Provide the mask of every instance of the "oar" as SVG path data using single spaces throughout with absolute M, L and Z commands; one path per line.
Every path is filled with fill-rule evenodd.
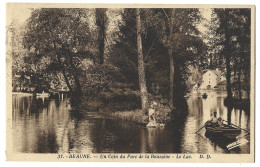
M 245 131 L 250 134 L 251 133 L 247 130 L 237 126 L 231 123 L 231 125 L 232 125 Z M 228 121 L 224 120 L 222 121 L 224 121 L 228 123 Z
M 198 132 L 202 129 L 207 125 L 207 123 L 197 131 L 196 130 L 196 134 Z
M 199 129 L 196 133 L 198 132 L 206 126 L 205 124 L 204 126 Z

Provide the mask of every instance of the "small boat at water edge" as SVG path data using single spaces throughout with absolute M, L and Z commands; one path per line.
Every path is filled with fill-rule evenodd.
M 216 124 L 214 124 L 208 121 L 208 122 L 205 123 L 205 127 L 207 134 L 210 134 L 212 136 L 221 136 L 225 137 L 229 139 L 233 139 L 237 137 L 237 136 L 241 134 L 241 129 L 232 125 L 223 124 L 222 126 L 216 126 Z
M 207 93 L 205 93 L 201 96 L 205 99 L 208 97 Z
M 36 93 L 36 96 L 41 97 L 49 97 L 51 95 L 48 93 Z

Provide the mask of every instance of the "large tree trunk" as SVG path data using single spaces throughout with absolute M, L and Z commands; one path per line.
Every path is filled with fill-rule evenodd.
M 230 59 L 232 52 L 230 52 L 230 34 L 229 27 L 227 26 L 225 28 L 225 48 L 224 53 L 226 69 L 227 75 L 226 73 L 227 89 L 227 99 L 232 99 L 231 82 L 231 72 L 230 63 L 231 59 Z M 227 19 L 225 14 L 224 16 L 224 20 L 225 18 L 224 22 L 226 22 L 226 25 L 228 25 L 228 17 Z M 228 15 L 228 11 L 224 9 L 224 10 Z
M 66 73 L 64 67 L 62 67 L 62 73 L 65 80 L 66 84 L 69 89 L 70 93 L 73 94 L 74 92 L 72 88 L 66 75 Z
M 169 51 L 170 68 L 170 79 L 169 83 L 170 81 L 169 86 L 170 86 L 169 97 L 169 104 L 170 108 L 173 108 L 174 107 L 173 103 L 174 104 L 173 96 L 174 86 L 174 61 L 172 53 L 172 51 Z M 170 48 L 169 50 L 171 50 Z
M 72 55 L 68 55 L 69 57 L 69 61 L 71 69 L 71 72 L 75 83 L 76 89 L 74 92 L 74 96 L 77 97 L 83 96 L 82 95 L 82 91 L 80 82 L 78 76 L 77 69 L 74 64 L 73 62 L 73 58 Z
M 171 9 L 171 14 L 169 20 L 170 18 L 169 23 L 169 31 L 170 29 L 169 38 L 168 50 L 170 65 L 170 73 L 169 80 L 170 78 L 169 83 L 170 81 L 169 86 L 169 90 L 170 88 L 169 95 L 169 104 L 170 108 L 174 108 L 174 100 L 173 96 L 174 92 L 173 93 L 174 89 L 174 66 L 175 64 L 173 54 L 173 36 L 174 38 L 173 30 L 173 26 L 175 11 L 175 9 Z
M 139 83 L 141 94 L 142 111 L 145 112 L 147 112 L 148 102 L 148 97 L 146 83 L 145 73 L 144 64 L 142 49 L 142 45 L 141 30 L 141 25 L 140 12 L 138 8 L 136 10 L 136 16 L 137 34 L 137 42 L 138 60 L 138 69 L 139 79 Z
M 233 106 L 229 105 L 228 105 L 227 109 L 228 107 L 227 118 L 228 124 L 231 125 L 231 117 L 232 113 L 231 115 L 232 111 L 232 107 Z
M 241 74 L 242 70 L 240 67 L 238 75 L 238 86 L 239 98 L 241 101 L 242 97 L 242 93 L 241 80 Z
M 105 44 L 106 30 L 106 17 L 105 15 L 106 9 L 101 8 L 97 8 L 96 11 L 96 24 L 98 28 L 98 42 L 99 58 L 99 63 L 102 65 L 104 62 L 104 48 Z
M 229 55 L 225 55 L 226 63 L 226 68 L 227 72 L 226 76 L 227 86 L 227 97 L 228 99 L 232 99 L 231 83 L 231 74 L 230 63 L 230 59 Z
M 54 49 L 55 50 L 59 65 L 60 65 L 63 76 L 65 80 L 66 84 L 69 89 L 70 93 L 73 94 L 74 92 L 72 88 L 66 75 L 65 67 L 64 66 L 62 62 L 61 63 L 61 58 L 59 54 L 58 52 L 57 54 L 57 50 L 56 43 L 57 42 L 53 41 Z
M 225 41 L 226 39 L 225 44 L 225 52 L 224 54 L 226 63 L 226 67 L 227 75 L 226 73 L 227 89 L 227 99 L 232 99 L 231 83 L 231 74 L 230 61 L 231 51 L 230 53 L 229 49 L 230 51 L 229 46 L 230 48 L 229 43 L 230 39 L 229 32 L 227 29 L 229 28 L 227 27 L 226 26 L 226 30 L 225 39 L 226 37 Z
M 73 74 L 74 79 L 76 87 L 76 91 L 75 92 L 76 94 L 74 95 L 78 96 L 82 96 L 83 93 L 82 92 L 81 85 L 78 77 L 77 74 Z
M 238 74 L 239 72 L 239 68 L 242 68 L 240 67 L 239 67 L 239 63 L 235 63 L 233 67 L 233 75 L 235 86 L 234 84 L 235 90 L 234 89 L 235 93 L 234 91 L 234 97 L 232 98 L 237 98 L 235 99 L 239 98 L 239 95 L 236 94 L 239 93 L 239 75 L 238 77 L 236 76 L 240 74 Z M 235 62 L 239 62 L 239 58 L 238 60 L 237 56 L 235 56 L 233 61 Z

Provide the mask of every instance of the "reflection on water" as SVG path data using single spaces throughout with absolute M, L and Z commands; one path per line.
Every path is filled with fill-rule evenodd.
M 206 94 L 208 94 L 208 98 L 204 99 L 200 96 L 193 95 L 188 99 L 189 111 L 184 129 L 184 138 L 187 140 L 183 140 L 183 148 L 186 150 L 183 152 L 190 152 L 194 153 L 199 152 L 199 153 L 203 152 L 208 153 L 222 153 L 226 152 L 231 153 L 250 153 L 250 144 L 248 143 L 229 151 L 216 143 L 211 141 L 207 138 L 205 138 L 205 130 L 200 132 L 201 136 L 193 133 L 192 132 L 197 130 L 204 125 L 205 122 L 210 119 L 215 110 L 219 116 L 223 118 L 222 119 L 226 120 L 230 120 L 232 124 L 234 124 L 244 129 L 250 130 L 250 118 L 249 111 L 240 110 L 238 109 L 228 109 L 224 104 L 224 100 L 226 96 L 226 92 L 220 92 L 210 91 Z M 239 137 L 246 136 L 246 140 L 250 140 L 248 135 L 247 137 L 247 132 L 243 131 Z
M 228 113 L 227 109 L 223 103 L 225 97 L 224 93 L 208 92 L 209 95 L 207 99 L 203 99 L 199 96 L 193 95 L 188 100 L 189 111 L 188 115 L 181 119 L 177 119 L 172 123 L 164 128 L 146 128 L 132 123 L 128 123 L 116 120 L 104 119 L 95 112 L 81 112 L 71 109 L 69 99 L 62 99 L 34 98 L 30 96 L 25 97 L 17 95 L 13 95 L 13 109 L 12 113 L 13 119 L 13 144 L 15 151 L 19 152 L 32 153 L 99 153 L 103 152 L 108 153 L 197 153 L 249 153 L 249 143 L 246 144 L 230 151 L 226 149 L 205 137 L 205 130 L 201 130 L 199 135 L 194 133 L 211 117 L 211 113 L 216 110 L 221 117 L 226 120 L 228 119 Z M 229 114 L 231 114 L 231 122 L 241 127 L 249 130 L 250 119 L 248 113 L 243 110 L 233 110 Z

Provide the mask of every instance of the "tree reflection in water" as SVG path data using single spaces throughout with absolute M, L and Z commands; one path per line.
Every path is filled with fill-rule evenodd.
M 250 153 L 249 144 L 248 143 L 230 151 L 228 151 L 222 146 L 205 136 L 205 130 L 201 130 L 200 135 L 194 133 L 211 117 L 211 111 L 216 110 L 224 120 L 228 120 L 232 123 L 249 130 L 250 126 L 249 112 L 243 110 L 235 109 L 228 110 L 224 105 L 224 100 L 225 96 L 220 93 L 211 92 L 207 99 L 202 99 L 201 96 L 190 96 L 187 102 L 189 107 L 189 112 L 182 117 L 177 117 L 174 121 L 163 128 L 147 128 L 133 123 L 123 122 L 118 120 L 106 119 L 101 116 L 96 112 L 91 112 L 76 110 L 71 108 L 69 99 L 50 99 L 34 98 L 31 96 L 25 97 L 13 95 L 13 108 L 12 112 L 13 128 L 13 147 L 15 151 L 29 153 L 126 153 Z M 249 136 L 246 137 L 249 141 Z

